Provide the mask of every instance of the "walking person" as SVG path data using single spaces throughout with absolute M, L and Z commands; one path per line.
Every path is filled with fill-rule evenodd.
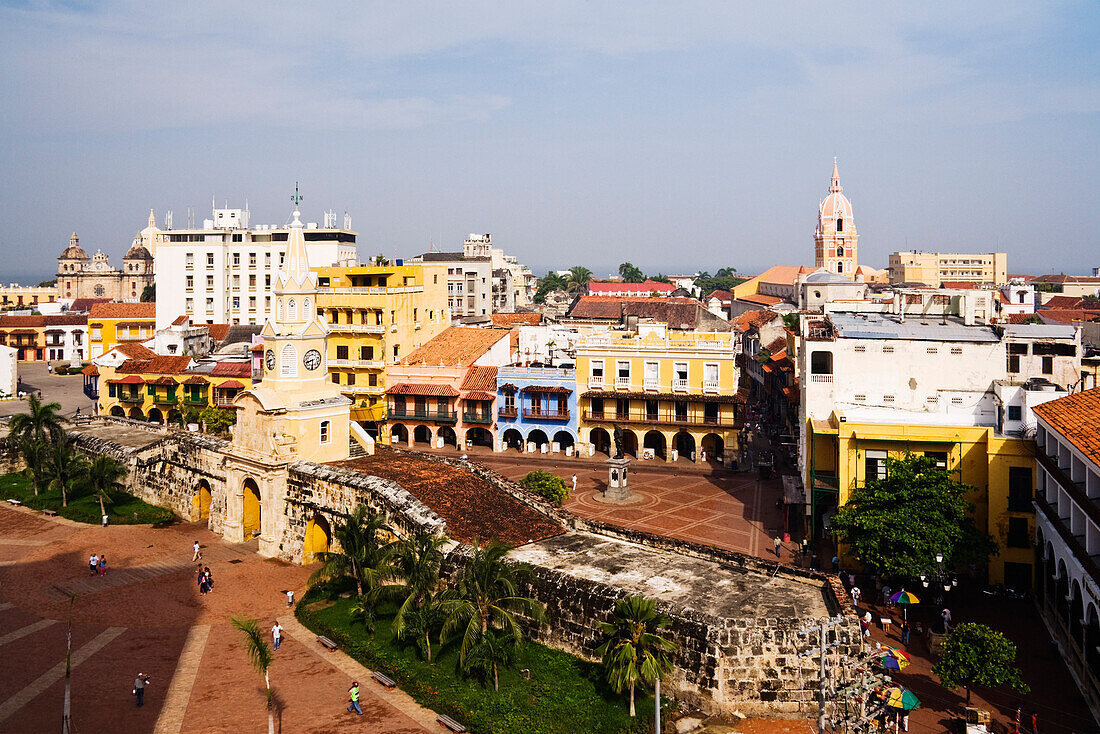
M 857 586 L 852 586 L 850 592 L 853 601 L 853 605 L 858 607 L 861 596 L 861 589 Z
M 287 607 L 292 607 L 294 603 L 294 590 L 287 590 L 286 595 Z
M 354 711 L 358 715 L 362 715 L 362 711 L 359 702 L 359 685 L 357 681 L 353 681 L 351 688 L 349 690 L 349 698 L 350 704 L 347 709 L 348 713 Z
M 212 592 L 213 583 L 212 573 L 209 567 L 204 567 L 204 574 L 206 579 L 207 589 L 208 592 Z
M 97 554 L 93 553 L 89 559 L 89 563 L 90 575 L 95 576 L 98 571 L 99 559 Z
M 195 540 L 193 544 L 193 555 L 192 562 L 196 562 L 202 558 L 201 548 L 198 540 Z
M 107 572 L 107 561 L 104 553 L 99 559 L 98 569 L 99 575 L 104 576 Z
M 136 699 L 136 706 L 139 707 L 143 706 L 143 697 L 145 687 L 150 684 L 150 680 L 149 676 L 139 672 L 133 684 L 133 694 Z
M 199 591 L 201 595 L 205 595 L 208 591 L 206 583 L 206 576 L 204 571 L 200 569 L 197 576 L 197 582 Z
M 901 629 L 901 637 L 903 645 L 907 647 L 909 646 L 910 636 L 910 626 L 907 621 L 903 621 Z
M 952 620 L 952 616 L 950 611 L 948 608 L 944 608 L 941 613 L 941 617 L 943 622 L 944 630 L 945 633 L 949 631 Z
M 773 541 L 775 554 L 779 559 L 781 556 L 781 550 L 782 542 L 779 536 L 776 536 Z
M 576 474 L 574 473 L 571 478 L 572 480 L 572 492 L 574 493 L 576 492 L 577 480 L 578 479 Z
M 278 651 L 281 641 L 283 628 L 282 627 L 277 620 L 276 621 L 272 628 L 273 644 L 274 650 Z

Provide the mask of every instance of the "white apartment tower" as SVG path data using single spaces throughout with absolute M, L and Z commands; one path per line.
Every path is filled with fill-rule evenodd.
M 165 230 L 154 253 L 157 297 L 157 328 L 165 328 L 179 315 L 188 315 L 193 323 L 264 324 L 272 313 L 274 283 L 285 256 L 290 229 L 288 225 L 249 225 L 249 209 L 215 209 L 200 229 Z M 345 228 L 321 227 L 315 222 L 305 223 L 303 233 L 309 261 L 317 266 L 351 264 L 357 262 L 356 233 L 350 229 L 350 222 L 345 218 Z

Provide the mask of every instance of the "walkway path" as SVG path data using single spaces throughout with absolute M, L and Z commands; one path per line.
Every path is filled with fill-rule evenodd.
M 196 625 L 190 629 L 166 695 L 165 701 L 156 724 L 155 734 L 178 734 L 181 729 L 210 631 L 210 625 Z

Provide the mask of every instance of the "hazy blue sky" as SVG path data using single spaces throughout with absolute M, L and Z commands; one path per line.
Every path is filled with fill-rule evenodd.
M 1100 263 L 1100 6 L 1094 2 L 807 3 L 669 2 L 400 2 L 288 3 L 193 0 L 182 2 L 0 2 L 0 280 L 46 276 L 73 229 L 90 252 L 99 246 L 117 260 L 154 207 L 160 220 L 169 208 L 183 227 L 188 206 L 206 216 L 212 196 L 240 207 L 247 196 L 255 222 L 286 222 L 295 179 L 301 181 L 306 219 L 319 221 L 326 208 L 351 212 L 362 254 L 412 255 L 433 241 L 456 250 L 467 232 L 492 232 L 496 243 L 539 271 L 582 263 L 603 275 L 625 259 L 653 272 L 729 266 L 753 272 L 775 263 L 812 262 L 812 231 L 835 154 L 859 229 L 861 261 L 882 268 L 893 249 L 1006 250 L 1011 272 L 1084 272 Z

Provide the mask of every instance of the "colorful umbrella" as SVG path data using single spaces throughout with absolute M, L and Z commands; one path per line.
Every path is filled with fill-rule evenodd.
M 879 663 L 884 669 L 900 671 L 909 666 L 910 664 L 909 660 L 902 658 L 889 655 L 883 655 L 879 657 Z
M 903 606 L 903 619 L 907 620 L 907 606 L 920 603 L 919 598 L 903 589 L 889 597 L 892 602 Z
M 911 691 L 895 686 L 885 689 L 880 696 L 888 708 L 892 708 L 907 711 L 914 709 L 920 706 L 920 701 Z

